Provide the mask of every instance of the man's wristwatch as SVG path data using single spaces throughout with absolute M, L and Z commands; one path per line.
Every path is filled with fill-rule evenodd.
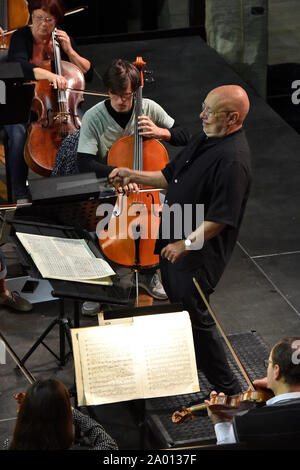
M 192 243 L 190 239 L 185 239 L 184 241 L 186 251 L 187 250 L 189 250 Z

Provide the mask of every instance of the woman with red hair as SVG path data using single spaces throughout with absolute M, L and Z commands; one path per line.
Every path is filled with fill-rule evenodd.
M 62 59 L 70 62 L 77 66 L 84 75 L 88 82 L 92 76 L 92 69 L 90 61 L 80 55 L 72 38 L 57 25 L 64 19 L 65 9 L 62 0 L 30 0 L 28 4 L 31 26 L 25 26 L 17 30 L 12 36 L 8 56 L 8 61 L 13 62 L 20 62 L 25 79 L 30 80 L 47 80 L 52 83 L 54 88 L 61 90 L 65 90 L 67 86 L 67 80 L 63 77 L 41 67 L 40 65 L 44 60 L 54 60 L 54 54 L 52 40 L 52 33 L 56 27 L 56 36 L 60 44 L 62 53 Z M 24 147 L 27 136 L 27 126 L 23 124 L 17 124 L 13 125 L 6 125 L 5 129 L 9 137 L 9 145 L 8 162 L 14 194 L 17 203 L 29 202 L 29 196 L 26 184 L 28 168 L 24 159 Z

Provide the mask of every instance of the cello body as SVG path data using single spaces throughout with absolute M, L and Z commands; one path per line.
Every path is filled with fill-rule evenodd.
M 26 163 L 33 171 L 43 176 L 49 176 L 54 166 L 57 151 L 63 139 L 68 135 L 76 131 L 80 128 L 81 122 L 78 116 L 77 111 L 78 104 L 83 100 L 82 95 L 73 93 L 68 91 L 64 92 L 65 101 L 61 104 L 57 96 L 59 92 L 50 86 L 49 80 L 39 80 L 36 85 L 35 94 L 32 105 L 32 109 L 38 116 L 38 120 L 32 123 L 29 129 L 24 152 Z M 85 85 L 83 76 L 79 69 L 74 65 L 68 62 L 62 61 L 63 74 L 68 80 L 70 87 L 79 87 L 83 90 Z M 51 61 L 46 61 L 39 66 L 51 70 Z
M 99 244 L 106 257 L 112 261 L 123 266 L 138 268 L 149 268 L 158 265 L 159 259 L 159 255 L 154 254 L 154 249 L 160 222 L 160 203 L 159 192 L 155 191 L 151 192 L 151 188 L 147 188 L 150 190 L 136 194 L 131 194 L 127 196 L 119 195 L 116 204 L 117 208 L 110 221 L 107 230 L 99 234 Z M 157 139 L 143 139 L 143 169 L 146 171 L 154 171 L 163 169 L 168 161 L 168 155 L 164 146 Z M 129 136 L 121 139 L 112 146 L 109 157 L 109 165 L 123 167 L 134 168 L 134 136 Z
M 35 95 L 33 100 L 32 109 L 38 116 L 38 120 L 32 123 L 29 129 L 24 151 L 25 160 L 28 166 L 35 172 L 43 176 L 50 176 L 52 170 L 54 166 L 57 151 L 60 146 L 63 139 L 80 128 L 81 121 L 78 115 L 78 106 L 83 99 L 83 93 L 76 94 L 69 91 L 60 91 L 53 88 L 50 84 L 48 80 L 39 80 L 36 85 L 35 90 Z M 57 74 L 62 75 L 67 79 L 67 87 L 84 90 L 85 84 L 84 76 L 77 66 L 69 62 L 62 61 L 60 55 L 59 45 L 55 39 L 55 32 L 53 36 L 55 66 L 53 71 L 53 64 L 50 60 L 42 62 L 39 67 L 46 69 Z

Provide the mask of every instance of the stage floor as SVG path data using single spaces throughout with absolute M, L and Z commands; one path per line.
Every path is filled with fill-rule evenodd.
M 201 103 L 210 89 L 223 84 L 239 84 L 246 89 L 250 97 L 251 107 L 245 126 L 253 156 L 253 186 L 238 242 L 231 260 L 215 293 L 211 298 L 211 306 L 227 334 L 242 334 L 255 331 L 269 348 L 283 336 L 300 336 L 300 298 L 298 282 L 300 275 L 300 219 L 299 214 L 300 192 L 300 162 L 299 157 L 300 135 L 291 128 L 211 49 L 197 36 L 81 46 L 81 53 L 94 62 L 97 74 L 87 88 L 103 90 L 101 75 L 110 61 L 118 57 L 134 60 L 136 56 L 142 56 L 147 63 L 147 68 L 152 71 L 155 82 L 145 86 L 144 95 L 157 101 L 182 125 L 188 128 L 192 135 L 200 129 L 199 115 Z M 35 303 L 33 313 L 22 315 L 0 309 L 1 331 L 21 358 L 58 312 L 58 301 Z M 26 390 L 28 384 L 22 374 L 16 373 L 13 362 L 7 353 L 7 363 L 0 366 L 0 442 L 11 434 L 15 422 L 16 408 L 12 394 Z M 40 346 L 26 364 L 30 371 L 37 377 L 58 377 L 68 386 L 72 386 L 74 378 L 72 360 L 63 368 L 58 366 L 55 360 L 44 347 Z M 115 415 L 102 424 L 115 437 L 119 438 L 120 449 L 136 449 L 142 446 L 138 429 L 132 422 L 131 432 L 124 433 L 120 416 L 128 421 L 127 409 L 120 413 L 120 406 L 116 405 Z M 10 277 L 22 275 L 12 246 L 4 247 Z M 54 330 L 49 337 L 49 343 L 58 348 L 58 331 Z M 82 326 L 96 325 L 96 319 L 82 317 Z M 86 110 L 97 102 L 95 97 L 87 97 L 84 106 Z M 170 158 L 175 156 L 179 149 L 168 146 Z

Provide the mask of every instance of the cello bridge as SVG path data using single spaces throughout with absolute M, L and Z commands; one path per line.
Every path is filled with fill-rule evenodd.
M 68 121 L 69 113 L 65 112 L 60 112 L 55 116 L 54 116 L 53 120 L 56 121 L 54 120 L 60 119 L 62 118 L 66 123 L 67 119 Z

